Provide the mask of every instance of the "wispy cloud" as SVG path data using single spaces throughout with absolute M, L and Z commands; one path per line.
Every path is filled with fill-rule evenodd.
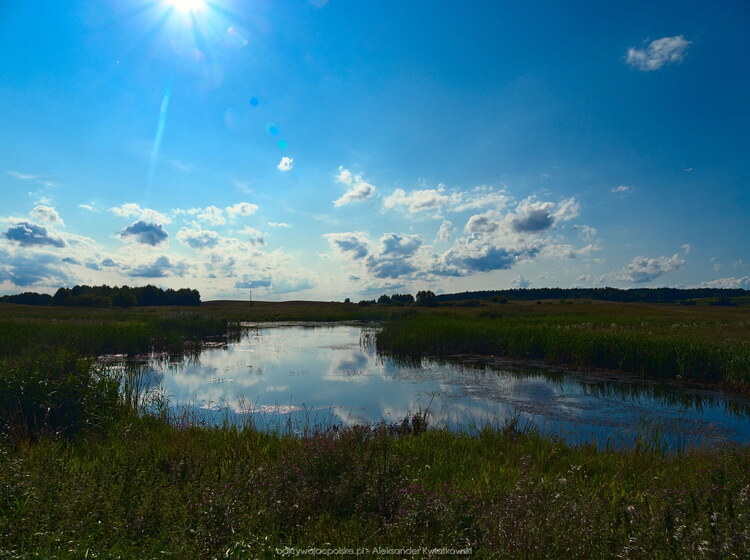
M 6 170 L 7 174 L 17 179 L 26 181 L 30 181 L 41 185 L 47 187 L 58 187 L 60 184 L 46 179 L 42 176 L 23 173 L 11 170 Z
M 633 191 L 633 188 L 629 186 L 624 185 L 620 185 L 611 189 L 610 192 L 615 193 L 625 194 L 629 193 Z
M 641 71 L 652 71 L 657 70 L 666 65 L 677 63 L 684 59 L 687 49 L 691 42 L 685 39 L 683 35 L 666 37 L 653 41 L 644 48 L 638 48 L 632 47 L 628 49 L 626 57 L 627 64 Z
M 271 227 L 287 228 L 291 228 L 291 225 L 288 224 L 283 222 L 268 222 L 268 225 Z

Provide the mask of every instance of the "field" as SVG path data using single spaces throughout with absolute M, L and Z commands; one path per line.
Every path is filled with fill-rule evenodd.
M 747 387 L 750 307 L 721 308 L 702 306 L 553 302 L 426 308 L 301 302 L 273 303 L 208 302 L 200 307 L 106 310 L 0 305 L 0 558 L 276 558 L 287 549 L 369 549 L 359 557 L 428 558 L 427 548 L 471 550 L 471 558 L 750 558 L 750 447 L 736 446 L 668 453 L 647 432 L 634 449 L 618 451 L 591 446 L 571 447 L 512 423 L 461 435 L 429 427 L 429 415 L 416 414 L 397 424 L 353 427 L 317 426 L 301 436 L 285 432 L 267 433 L 252 427 L 205 427 L 170 412 L 167 402 L 143 403 L 130 391 L 121 392 L 123 379 L 105 374 L 92 358 L 103 353 L 193 352 L 203 340 L 215 342 L 237 336 L 235 322 L 275 320 L 385 320 L 378 349 L 406 355 L 478 353 L 544 360 L 578 367 L 623 369 L 650 377 L 726 386 L 739 390 Z M 417 551 L 375 554 L 377 547 Z

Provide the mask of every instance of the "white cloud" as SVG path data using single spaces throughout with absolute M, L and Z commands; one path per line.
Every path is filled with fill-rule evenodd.
M 387 210 L 400 209 L 412 214 L 430 211 L 437 212 L 444 211 L 459 212 L 467 210 L 489 207 L 499 210 L 506 206 L 510 199 L 504 192 L 495 190 L 487 186 L 476 187 L 469 192 L 464 192 L 456 190 L 447 190 L 445 186 L 441 184 L 437 189 L 421 189 L 408 192 L 399 188 L 395 189 L 384 201 L 383 207 Z
M 597 229 L 586 225 L 575 225 L 571 228 L 578 230 L 580 239 L 589 244 L 593 244 L 597 237 L 598 233 Z
M 407 194 L 403 189 L 397 188 L 384 201 L 384 206 L 387 210 L 401 207 L 407 209 L 409 213 L 414 213 L 441 208 L 447 205 L 451 198 L 437 190 L 431 189 L 415 190 Z
M 268 222 L 268 225 L 271 227 L 287 228 L 291 228 L 292 226 L 286 223 L 280 222 Z
M 623 194 L 632 192 L 633 188 L 629 186 L 623 185 L 622 185 L 612 188 L 610 192 L 615 193 L 623 193 Z
M 444 220 L 441 225 L 437 233 L 436 241 L 450 241 L 452 236 L 452 232 L 455 228 L 451 221 Z
M 354 175 L 348 170 L 339 166 L 339 173 L 336 178 L 337 182 L 341 183 L 350 188 L 338 199 L 334 201 L 334 206 L 339 207 L 350 203 L 364 200 L 373 196 L 376 190 L 376 187 L 362 179 L 361 175 Z
M 113 207 L 109 210 L 116 215 L 122 217 L 138 217 L 140 221 L 145 221 L 160 224 L 169 224 L 172 220 L 165 215 L 157 211 L 147 208 L 141 208 L 137 203 L 126 203 L 118 207 Z
M 696 287 L 705 288 L 730 289 L 750 289 L 750 276 L 745 276 L 741 277 L 730 277 L 717 279 L 705 282 Z
M 143 264 L 132 267 L 127 274 L 132 277 L 155 278 L 161 278 L 169 276 L 184 276 L 189 268 L 188 264 L 184 261 L 172 261 L 166 256 L 161 256 L 156 258 L 153 262 Z
M 496 231 L 500 226 L 502 218 L 500 214 L 493 210 L 491 210 L 484 213 L 471 216 L 468 221 L 464 229 L 468 233 L 490 233 Z
M 283 156 L 280 161 L 276 168 L 282 171 L 289 171 L 293 168 L 294 162 L 293 158 L 285 156 Z
M 637 283 L 644 283 L 649 282 L 665 274 L 683 267 L 686 263 L 685 258 L 679 254 L 675 254 L 671 257 L 661 256 L 656 258 L 636 257 L 624 267 L 622 271 L 612 274 L 611 277 L 616 280 Z
M 683 35 L 666 37 L 653 41 L 645 48 L 638 48 L 632 47 L 628 49 L 626 57 L 627 64 L 641 71 L 652 71 L 657 70 L 666 65 L 680 62 L 685 57 L 687 49 L 691 42 L 685 39 Z
M 252 227 L 248 226 L 241 230 L 241 234 L 242 233 L 246 235 L 250 238 L 250 242 L 254 245 L 260 245 L 265 246 L 266 244 L 262 232 Z
M 41 185 L 47 187 L 56 187 L 60 184 L 45 179 L 41 176 L 28 174 L 10 170 L 6 170 L 7 174 L 17 179 L 25 181 L 30 181 Z
M 55 208 L 43 205 L 37 205 L 30 213 L 30 215 L 40 221 L 50 224 L 54 224 L 65 225 Z
M 95 209 L 92 205 L 84 204 L 78 204 L 79 207 L 89 211 L 95 211 Z
M 196 215 L 196 219 L 214 225 L 221 225 L 226 224 L 226 220 L 221 209 L 212 205 L 207 207 L 200 212 Z
M 220 239 L 219 235 L 216 232 L 208 230 L 189 229 L 183 227 L 176 235 L 177 239 L 184 245 L 188 246 L 194 249 L 203 249 L 215 247 L 219 243 Z
M 250 203 L 245 202 L 241 202 L 231 206 L 227 207 L 226 210 L 232 220 L 233 220 L 238 216 L 246 217 L 254 214 L 258 210 L 258 206 Z
M 514 212 L 507 215 L 505 220 L 506 224 L 506 230 L 516 234 L 540 234 L 548 230 L 561 221 L 568 221 L 579 215 L 580 207 L 575 198 L 565 199 L 558 203 L 537 201 L 534 197 L 529 197 L 518 204 Z
M 531 282 L 522 275 L 520 275 L 511 281 L 511 288 L 525 289 L 531 287 Z

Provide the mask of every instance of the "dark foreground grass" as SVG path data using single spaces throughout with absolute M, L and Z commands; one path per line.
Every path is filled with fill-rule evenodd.
M 107 433 L 66 440 L 52 437 L 0 446 L 0 558 L 278 558 L 277 549 L 471 548 L 473 558 L 750 558 L 750 451 L 734 447 L 667 456 L 647 446 L 633 451 L 604 451 L 591 447 L 573 448 L 531 432 L 521 433 L 512 426 L 482 430 L 473 435 L 434 430 L 411 430 L 409 425 L 342 428 L 329 427 L 302 438 L 247 429 L 174 426 L 152 418 L 133 418 Z M 428 553 L 414 554 L 364 554 L 368 558 L 428 558 Z
M 405 356 L 471 354 L 479 354 L 538 360 L 580 368 L 602 368 L 632 372 L 648 377 L 722 385 L 745 392 L 750 386 L 750 317 L 746 314 L 693 316 L 679 315 L 641 307 L 640 313 L 633 313 L 633 308 L 610 306 L 600 309 L 601 313 L 579 312 L 587 306 L 576 305 L 567 313 L 555 313 L 551 307 L 536 313 L 504 313 L 500 306 L 473 314 L 441 313 L 407 315 L 388 322 L 376 338 L 379 351 Z

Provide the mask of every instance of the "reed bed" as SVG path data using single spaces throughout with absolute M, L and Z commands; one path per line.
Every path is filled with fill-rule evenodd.
M 387 323 L 377 337 L 377 346 L 380 351 L 403 356 L 478 354 L 537 360 L 580 368 L 602 368 L 632 372 L 649 377 L 725 385 L 742 390 L 750 386 L 750 338 L 716 339 L 716 330 L 704 324 L 692 326 L 662 319 L 624 319 L 620 317 L 599 317 L 593 322 L 590 317 L 566 316 L 557 317 L 461 315 L 438 313 L 405 316 Z

